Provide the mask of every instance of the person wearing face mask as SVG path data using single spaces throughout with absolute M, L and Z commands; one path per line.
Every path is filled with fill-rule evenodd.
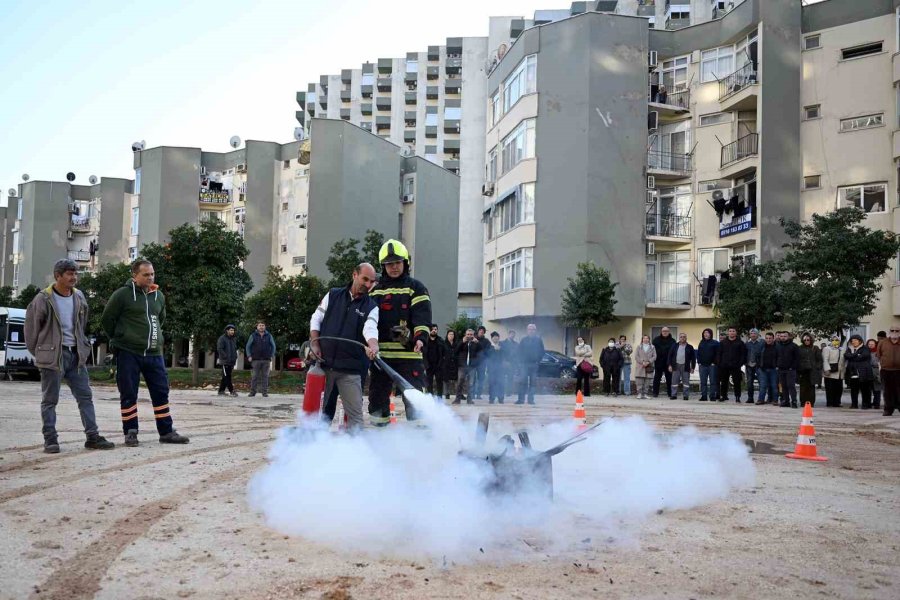
M 900 324 L 892 324 L 887 337 L 878 343 L 877 350 L 880 362 L 881 376 L 884 403 L 882 415 L 891 416 L 895 409 L 900 410 L 900 361 Z
M 808 401 L 813 407 L 815 404 L 815 379 L 821 371 L 823 366 L 823 360 L 820 348 L 814 344 L 812 336 L 808 333 L 804 333 L 801 337 L 801 343 L 798 354 L 798 371 L 799 393 L 800 404 L 805 406 Z
M 607 346 L 602 351 L 599 359 L 601 367 L 603 371 L 603 393 L 608 396 L 612 394 L 618 396 L 618 386 L 621 369 L 624 363 L 624 358 L 622 352 L 617 346 L 615 338 L 609 338 Z
M 582 391 L 585 398 L 591 395 L 590 390 L 590 386 L 593 369 L 592 363 L 593 353 L 591 346 L 586 343 L 583 337 L 578 336 L 575 351 L 576 392 Z M 583 367 L 581 363 L 586 363 L 588 367 Z
M 826 399 L 826 407 L 840 407 L 843 384 L 842 382 L 845 364 L 844 360 L 843 353 L 840 347 L 840 338 L 835 335 L 831 337 L 830 344 L 822 351 L 823 365 L 823 375 Z
M 851 409 L 860 408 L 858 401 L 860 393 L 862 394 L 862 409 L 871 409 L 871 395 L 873 375 L 871 363 L 871 352 L 865 345 L 860 335 L 854 334 L 850 339 L 844 355 L 846 363 L 845 375 L 851 394 Z
M 634 354 L 634 367 L 635 379 L 638 387 L 639 399 L 647 399 L 648 382 L 653 378 L 654 368 L 657 357 L 656 348 L 651 344 L 649 336 L 644 335 Z

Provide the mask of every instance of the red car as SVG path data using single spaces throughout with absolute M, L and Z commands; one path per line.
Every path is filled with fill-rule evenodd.
M 294 357 L 287 360 L 285 367 L 287 371 L 303 371 L 306 367 L 305 362 L 299 357 Z

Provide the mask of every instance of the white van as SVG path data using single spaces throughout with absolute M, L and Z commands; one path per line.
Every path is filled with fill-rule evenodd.
M 34 364 L 34 357 L 28 350 L 25 343 L 24 328 L 26 310 L 24 309 L 0 307 L 0 375 L 5 375 L 6 379 L 11 380 L 13 374 L 26 375 L 32 378 L 39 378 L 39 371 Z

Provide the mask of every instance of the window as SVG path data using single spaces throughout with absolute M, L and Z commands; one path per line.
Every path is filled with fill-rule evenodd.
M 838 207 L 853 206 L 861 208 L 867 213 L 886 213 L 887 183 L 875 183 L 842 187 L 838 188 Z
M 418 73 L 418 64 L 417 60 L 406 60 L 406 73 Z
M 716 190 L 729 189 L 732 187 L 731 180 L 723 179 L 712 180 L 700 181 L 698 184 L 698 192 L 708 192 Z
M 490 125 L 492 126 L 496 124 L 499 120 L 502 115 L 501 109 L 500 98 L 500 93 L 499 89 L 491 96 L 490 103 L 490 110 L 491 118 Z
M 804 177 L 804 189 L 807 190 L 813 189 L 817 189 L 821 187 L 821 175 L 811 175 Z
M 701 51 L 701 82 L 709 82 L 716 81 L 732 73 L 734 65 L 734 48 L 730 46 Z
M 287 201 L 283 202 L 282 201 L 281 209 L 284 213 L 285 212 L 288 210 L 289 206 L 289 202 L 285 202 Z
M 292 257 L 292 265 L 295 267 L 300 267 L 305 266 L 306 262 L 306 256 L 296 256 Z
M 138 235 L 139 229 L 139 207 L 132 207 L 132 214 L 130 234 L 135 236 Z
M 494 262 L 492 261 L 486 264 L 486 295 L 489 297 L 494 295 Z
M 521 97 L 536 91 L 536 55 L 529 55 L 522 60 L 516 68 L 502 84 L 503 94 L 503 107 L 504 113 L 509 111 L 512 106 L 516 104 Z
M 283 163 L 283 169 L 290 169 L 291 163 L 291 161 L 289 160 L 284 160 Z
M 370 86 L 374 85 L 374 73 L 371 72 L 367 73 L 361 73 L 361 86 Z M 313 96 L 313 100 L 316 98 Z
M 19 264 L 15 263 L 13 266 L 12 286 L 15 290 L 18 288 L 19 278 Z
M 755 242 L 751 242 L 746 244 L 737 246 L 732 248 L 731 265 L 731 271 L 733 274 L 742 273 L 748 268 L 756 264 L 758 261 Z
M 870 128 L 884 125 L 883 117 L 883 113 L 878 113 L 864 116 L 845 119 L 840 120 L 840 131 L 844 132 Z
M 461 120 L 461 107 L 448 107 L 450 106 L 444 108 L 444 120 Z
M 486 181 L 491 182 L 495 182 L 498 175 L 497 167 L 498 169 L 498 148 L 496 146 L 490 150 L 488 160 L 486 167 Z
M 688 80 L 687 77 L 689 57 L 685 56 L 664 61 L 661 69 L 662 83 L 665 86 L 668 93 L 672 93 L 686 89 Z
M 128 256 L 130 261 L 132 261 L 136 260 L 138 255 L 136 247 L 129 247 L 128 250 Z
M 881 53 L 883 49 L 883 41 L 870 43 L 849 48 L 841 49 L 842 60 L 847 60 Z
M 23 213 L 24 201 L 21 197 L 17 201 L 17 215 L 16 219 L 20 222 L 23 218 Z
M 821 117 L 820 104 L 817 104 L 804 107 L 804 120 L 808 120 L 817 119 Z
M 820 37 L 819 33 L 814 35 L 806 36 L 804 39 L 804 50 L 809 50 L 816 49 L 821 47 L 820 42 Z
M 287 244 L 282 243 L 280 246 L 280 251 L 282 254 L 287 253 Z
M 17 254 L 21 252 L 20 247 L 20 232 L 16 230 L 13 234 L 12 254 Z
M 658 254 L 658 277 L 656 293 L 656 302 L 667 304 L 690 304 L 690 288 L 692 279 L 690 265 L 690 252 L 670 252 Z
M 409 177 L 404 180 L 404 195 L 413 195 L 415 188 L 415 181 L 413 177 Z
M 141 179 L 142 169 L 138 167 L 135 171 L 134 192 L 134 194 L 139 195 L 141 192 Z
M 528 288 L 532 287 L 533 253 L 533 248 L 525 248 L 514 251 L 499 258 L 499 275 L 500 293 L 507 292 L 515 289 Z
M 208 221 L 217 220 L 224 221 L 224 213 L 220 211 L 214 211 L 200 210 L 200 221 Z
M 437 127 L 438 123 L 438 115 L 435 113 L 427 113 L 426 116 L 425 123 L 426 127 L 431 126 Z
M 534 182 L 519 185 L 514 191 L 496 204 L 493 211 L 491 234 L 496 236 L 506 232 L 520 224 L 534 222 Z
M 733 122 L 732 121 L 732 113 L 728 112 L 723 113 L 714 113 L 700 116 L 699 126 L 706 126 Z
M 709 276 L 718 275 L 726 268 L 729 263 L 729 256 L 730 250 L 727 248 L 715 248 L 711 249 L 702 249 L 698 251 L 698 276 L 701 281 Z
M 521 123 L 508 135 L 501 142 L 501 156 L 502 174 L 508 173 L 511 169 L 524 159 L 534 158 L 535 154 L 535 119 L 527 119 Z

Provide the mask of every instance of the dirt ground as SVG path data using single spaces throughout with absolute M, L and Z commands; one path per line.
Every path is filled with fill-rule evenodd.
M 170 399 L 177 429 L 192 438 L 189 446 L 161 446 L 147 429 L 150 403 L 141 399 L 140 413 L 145 427 L 140 448 L 124 448 L 118 424 L 119 405 L 114 388 L 95 387 L 95 404 L 102 431 L 119 446 L 110 452 L 85 451 L 76 405 L 67 391 L 61 400 L 58 423 L 62 453 L 42 454 L 38 383 L 0 383 L 0 597 L 72 599 L 220 598 L 250 600 L 268 598 L 524 598 L 900 598 L 900 417 L 883 418 L 878 411 L 825 410 L 822 397 L 815 418 L 820 453 L 830 458 L 827 464 L 788 460 L 779 451 L 793 450 L 801 411 L 764 406 L 592 397 L 586 405 L 589 423 L 601 416 L 639 414 L 666 430 L 690 424 L 706 430 L 729 429 L 756 443 L 757 484 L 710 506 L 655 515 L 628 540 L 596 540 L 550 556 L 535 545 L 532 560 L 497 565 L 487 557 L 476 564 L 458 565 L 347 554 L 273 531 L 246 504 L 246 483 L 262 465 L 277 428 L 292 422 L 297 396 L 219 398 L 209 391 L 176 391 Z M 462 406 L 458 411 L 489 410 L 496 417 L 519 422 L 559 420 L 571 414 L 571 397 L 542 396 L 535 406 Z M 398 509 L 390 508 L 391 518 L 401 518 Z

